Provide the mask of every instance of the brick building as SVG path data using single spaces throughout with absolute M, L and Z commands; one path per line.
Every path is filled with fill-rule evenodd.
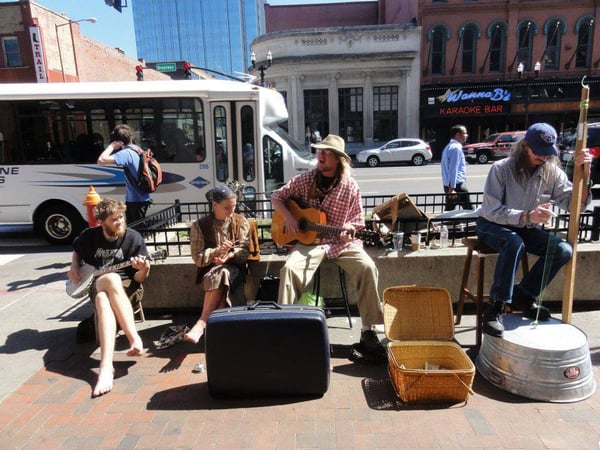
M 106 46 L 81 34 L 78 22 L 89 19 L 71 19 L 28 0 L 16 2 L 0 3 L 0 83 L 21 82 L 66 82 L 89 81 L 119 81 L 136 80 L 135 66 L 141 64 L 136 60 L 128 57 L 120 50 Z M 149 69 L 144 71 L 144 80 L 170 79 L 167 75 Z
M 287 94 L 290 111 L 290 132 L 300 140 L 303 127 L 309 129 L 313 122 L 325 132 L 337 132 L 350 140 L 367 143 L 392 137 L 417 135 L 430 142 L 436 159 L 448 140 L 449 127 L 455 123 L 464 123 L 471 131 L 471 142 L 480 141 L 492 132 L 523 129 L 535 121 L 547 121 L 566 134 L 571 133 L 578 120 L 582 77 L 590 86 L 589 120 L 600 120 L 600 51 L 596 29 L 599 0 L 575 0 L 568 2 L 557 0 L 425 0 L 403 1 L 380 0 L 371 2 L 265 7 L 266 34 L 254 40 L 256 55 L 272 51 L 275 64 L 266 71 L 266 80 Z M 391 90 L 391 111 L 383 112 L 368 103 L 377 103 L 377 86 Z M 361 118 L 358 137 L 345 134 L 345 117 Z M 359 92 L 360 113 L 344 110 L 347 104 L 356 104 L 355 92 Z M 344 100 L 344 89 L 350 89 L 349 102 Z M 345 51 L 331 47 L 346 42 Z M 415 99 L 412 89 L 420 89 L 419 99 Z M 418 30 L 418 43 L 414 39 L 414 31 Z M 419 61 L 413 62 L 410 55 L 414 55 Z M 391 39 L 395 31 L 399 39 Z M 385 116 L 382 123 L 376 116 Z M 419 130 L 412 128 L 417 121 Z
M 448 140 L 449 127 L 456 123 L 463 123 L 470 129 L 470 142 L 477 142 L 494 132 L 524 129 L 533 122 L 544 121 L 553 124 L 559 131 L 572 132 L 578 121 L 582 77 L 590 86 L 589 120 L 600 120 L 600 48 L 596 24 L 600 0 L 575 0 L 567 2 L 559 0 L 480 0 L 476 1 L 452 0 L 420 0 L 418 21 L 422 29 L 420 121 L 422 137 L 430 141 L 436 157 Z

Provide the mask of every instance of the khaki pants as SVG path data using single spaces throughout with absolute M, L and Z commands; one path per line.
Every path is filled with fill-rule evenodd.
M 347 273 L 347 278 L 355 285 L 358 296 L 358 309 L 363 326 L 369 326 L 383 323 L 381 304 L 377 285 L 378 271 L 372 259 L 362 248 L 353 248 L 345 251 L 339 256 L 331 261 L 343 269 Z M 279 302 L 283 304 L 291 304 L 296 302 L 312 280 L 317 269 L 326 256 L 325 247 L 320 245 L 312 246 L 297 244 L 285 263 L 280 272 Z

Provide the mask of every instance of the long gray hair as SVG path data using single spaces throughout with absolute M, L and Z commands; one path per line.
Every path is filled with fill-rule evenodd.
M 519 175 L 527 173 L 529 169 L 529 165 L 527 152 L 526 145 L 528 145 L 524 139 L 522 139 L 515 144 L 510 155 L 516 159 L 516 170 Z M 550 171 L 550 166 L 552 166 L 554 170 L 561 167 L 561 163 L 557 156 L 550 156 L 544 164 L 542 168 L 545 174 Z

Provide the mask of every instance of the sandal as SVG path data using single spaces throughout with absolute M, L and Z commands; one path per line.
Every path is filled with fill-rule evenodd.
M 169 326 L 161 335 L 160 339 L 154 342 L 158 350 L 165 349 L 171 347 L 184 340 L 184 335 L 190 330 L 189 325 L 185 324 L 183 325 L 177 325 Z

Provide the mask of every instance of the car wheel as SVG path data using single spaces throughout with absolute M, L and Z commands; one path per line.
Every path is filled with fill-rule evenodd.
M 489 161 L 489 157 L 487 153 L 483 152 L 477 155 L 477 162 L 480 164 L 487 164 Z
M 415 154 L 412 158 L 412 164 L 415 166 L 420 166 L 424 164 L 425 162 L 425 158 L 420 154 Z
M 36 224 L 36 228 L 50 243 L 61 245 L 71 244 L 75 238 L 86 226 L 86 224 L 77 210 L 70 206 L 64 205 L 56 205 L 45 208 L 37 215 Z
M 370 167 L 377 167 L 380 163 L 379 158 L 375 156 L 369 156 L 366 161 L 366 165 Z

